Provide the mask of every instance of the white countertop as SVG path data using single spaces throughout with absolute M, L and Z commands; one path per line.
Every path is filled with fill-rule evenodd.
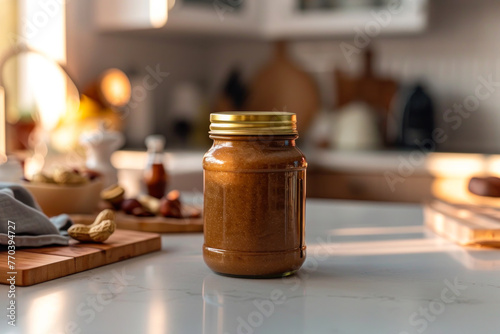
M 433 235 L 422 227 L 422 212 L 420 207 L 406 205 L 310 200 L 307 206 L 307 229 L 308 259 L 298 275 L 284 279 L 254 280 L 229 278 L 213 274 L 203 263 L 201 249 L 203 237 L 199 234 L 163 236 L 162 251 L 26 288 L 17 288 L 18 315 L 16 328 L 9 327 L 4 314 L 0 321 L 0 333 L 56 334 L 61 333 L 139 333 L 143 334 L 170 333 L 388 333 L 498 333 L 500 328 L 500 250 L 467 249 L 456 246 Z M 8 286 L 0 286 L 0 300 L 6 301 Z M 458 284 L 454 291 L 449 286 Z M 2 301 L 2 312 L 7 313 Z

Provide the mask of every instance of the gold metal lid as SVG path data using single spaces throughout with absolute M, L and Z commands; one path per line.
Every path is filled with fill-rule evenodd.
M 250 111 L 246 112 L 225 112 L 211 113 L 210 118 L 211 124 L 209 133 L 213 135 L 294 135 L 298 134 L 296 124 L 296 114 L 287 112 Z

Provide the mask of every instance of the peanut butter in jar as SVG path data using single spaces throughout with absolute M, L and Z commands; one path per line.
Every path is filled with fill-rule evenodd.
M 204 240 L 203 253 L 206 264 L 216 273 L 239 277 L 279 277 L 292 274 L 301 267 L 305 259 L 304 223 L 305 205 L 305 187 L 307 163 L 303 154 L 295 145 L 295 141 L 298 137 L 295 114 L 283 112 L 227 112 L 211 114 L 210 138 L 214 140 L 213 147 L 204 155 Z

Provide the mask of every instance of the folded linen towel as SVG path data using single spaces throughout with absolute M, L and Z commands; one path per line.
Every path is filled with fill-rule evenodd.
M 15 241 L 16 247 L 37 247 L 52 244 L 68 245 L 67 229 L 73 224 L 68 215 L 62 215 L 50 218 L 45 216 L 31 194 L 26 189 L 19 185 L 11 183 L 0 183 L 0 244 L 7 245 L 9 240 L 8 235 L 9 224 L 15 227 L 14 231 L 11 227 L 11 232 L 15 232 Z

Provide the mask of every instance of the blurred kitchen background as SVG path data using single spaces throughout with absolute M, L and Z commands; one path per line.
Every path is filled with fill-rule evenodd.
M 294 112 L 298 114 L 301 147 L 309 160 L 308 197 L 413 202 L 439 197 L 456 202 L 480 200 L 467 192 L 467 182 L 471 175 L 500 175 L 500 79 L 499 2 L 492 0 L 211 0 L 118 0 L 0 0 L 0 63 L 3 67 L 0 91 L 6 96 L 7 153 L 24 160 L 25 173 L 33 173 L 44 167 L 47 156 L 65 156 L 67 164 L 77 164 L 87 159 L 79 141 L 80 134 L 103 126 L 124 133 L 126 143 L 111 159 L 122 175 L 142 170 L 146 157 L 144 139 L 152 133 L 166 137 L 166 166 L 172 176 L 172 189 L 202 191 L 201 157 L 210 145 L 208 136 L 209 114 L 214 111 L 237 110 L 270 110 Z

